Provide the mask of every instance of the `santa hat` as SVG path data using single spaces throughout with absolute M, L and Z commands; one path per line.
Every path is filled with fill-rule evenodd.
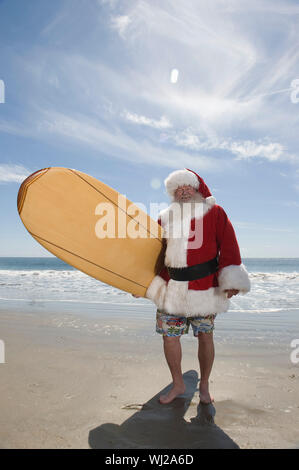
M 171 173 L 169 175 L 164 181 L 165 186 L 168 194 L 174 200 L 174 194 L 176 190 L 179 186 L 188 185 L 193 187 L 200 193 L 207 203 L 211 204 L 215 204 L 216 199 L 212 196 L 208 187 L 203 180 L 198 174 L 191 170 L 186 168 L 183 170 L 178 170 Z

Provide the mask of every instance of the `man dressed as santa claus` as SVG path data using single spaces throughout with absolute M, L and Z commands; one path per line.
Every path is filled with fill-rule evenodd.
M 191 324 L 194 334 L 198 339 L 198 356 L 201 374 L 199 392 L 201 403 L 211 403 L 213 399 L 209 392 L 209 379 L 214 359 L 214 348 L 213 337 L 214 321 L 217 314 L 227 311 L 229 307 L 229 298 L 234 295 L 247 293 L 250 289 L 250 283 L 247 271 L 241 261 L 240 251 L 233 227 L 224 210 L 215 201 L 203 179 L 192 170 L 182 169 L 171 173 L 165 180 L 166 190 L 171 199 L 169 207 L 160 212 L 158 220 L 163 229 L 163 237 L 164 249 L 162 253 L 162 263 L 146 292 L 146 297 L 154 302 L 157 308 L 156 331 L 163 335 L 165 357 L 173 379 L 172 389 L 165 395 L 161 395 L 159 399 L 162 404 L 169 403 L 186 390 L 182 375 L 181 364 L 182 353 L 180 341 L 181 335 L 187 333 Z

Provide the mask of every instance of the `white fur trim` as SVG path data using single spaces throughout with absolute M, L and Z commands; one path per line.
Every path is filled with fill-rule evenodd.
M 177 281 L 170 279 L 165 293 L 164 304 L 164 311 L 170 314 L 180 314 L 187 317 L 198 316 L 205 316 L 216 313 L 220 313 L 228 310 L 229 304 L 228 300 L 225 294 L 219 291 L 218 287 L 212 287 L 205 290 L 196 290 L 188 289 L 188 281 Z
M 188 281 L 177 281 L 170 279 L 168 284 L 159 276 L 155 276 L 146 293 L 146 297 L 153 301 L 160 310 L 169 314 L 185 316 L 187 317 L 206 316 L 227 311 L 230 303 L 225 294 L 218 287 L 214 287 L 204 290 L 188 290 Z
M 163 308 L 166 286 L 166 282 L 161 276 L 157 275 L 156 275 L 151 282 L 146 292 L 145 297 L 151 300 L 155 303 L 158 308 Z
M 247 270 L 243 264 L 238 265 L 232 265 L 224 267 L 220 272 L 218 276 L 218 280 L 219 286 L 222 291 L 228 289 L 235 289 L 239 290 L 241 294 L 245 294 L 250 291 L 250 282 Z
M 192 172 L 188 170 L 179 170 L 172 172 L 164 181 L 164 183 L 168 194 L 172 197 L 174 196 L 174 193 L 177 188 L 178 187 L 184 185 L 189 185 L 197 189 L 198 189 L 200 184 L 198 179 L 196 175 Z
M 210 196 L 206 198 L 205 197 L 205 201 L 207 204 L 212 206 L 215 205 L 216 201 L 215 197 L 211 196 Z

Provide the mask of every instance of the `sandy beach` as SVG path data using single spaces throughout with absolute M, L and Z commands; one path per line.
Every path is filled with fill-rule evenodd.
M 58 311 L 31 309 L 2 309 L 0 317 L 0 338 L 5 342 L 5 363 L 0 365 L 1 376 L 0 393 L 0 448 L 89 448 L 124 449 L 153 448 L 176 449 L 229 448 L 299 448 L 299 364 L 292 363 L 290 342 L 298 332 L 297 311 L 283 314 L 289 328 L 278 328 L 282 315 L 241 317 L 235 313 L 223 314 L 216 319 L 215 340 L 216 357 L 211 377 L 211 392 L 216 400 L 213 405 L 199 406 L 198 385 L 197 340 L 190 334 L 182 339 L 184 376 L 187 386 L 186 394 L 165 406 L 158 404 L 158 396 L 170 383 L 170 376 L 163 354 L 161 337 L 154 332 L 154 310 L 152 306 L 142 306 L 144 315 L 140 315 L 140 307 L 116 306 L 103 304 L 98 311 Z

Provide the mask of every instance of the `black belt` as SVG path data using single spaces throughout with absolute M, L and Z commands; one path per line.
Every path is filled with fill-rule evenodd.
M 180 268 L 175 268 L 167 267 L 168 272 L 171 279 L 178 281 L 189 281 L 199 279 L 213 274 L 217 271 L 218 267 L 218 260 L 217 255 L 215 258 L 206 262 L 198 264 L 191 266 Z

